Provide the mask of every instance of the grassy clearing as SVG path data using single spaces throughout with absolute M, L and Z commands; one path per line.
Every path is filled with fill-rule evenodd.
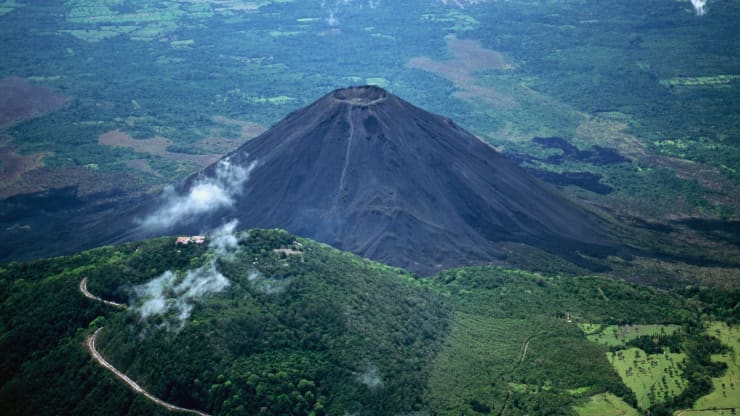
M 640 408 L 646 409 L 655 404 L 677 396 L 687 387 L 687 381 L 682 377 L 683 373 L 680 367 L 686 358 L 686 354 L 665 352 L 661 354 L 647 354 L 639 348 L 631 348 L 607 353 L 607 357 L 623 381 L 635 394 Z
M 682 410 L 674 413 L 674 416 L 735 416 L 737 413 L 737 411 L 732 409 L 719 409 L 715 410 Z
M 661 80 L 660 84 L 666 87 L 717 87 L 728 86 L 733 81 L 740 78 L 740 75 L 722 74 L 720 75 L 712 76 L 690 77 L 678 77 L 669 79 Z
M 612 325 L 604 327 L 600 330 L 593 324 L 581 324 L 579 325 L 589 340 L 598 343 L 611 347 L 625 346 L 628 342 L 639 337 L 644 336 L 673 335 L 681 328 L 677 325 L 660 325 L 656 324 L 646 325 L 630 325 L 620 326 Z
M 293 97 L 281 95 L 280 96 L 268 97 L 262 97 L 264 96 L 256 97 L 247 97 L 246 100 L 251 103 L 256 104 L 261 104 L 282 105 L 294 102 L 297 100 Z
M 67 22 L 74 28 L 59 31 L 89 42 L 99 42 L 108 38 L 126 34 L 133 40 L 141 40 L 148 41 L 176 30 L 179 26 L 179 22 L 182 18 L 203 17 L 211 16 L 210 8 L 193 10 L 176 2 L 168 2 L 144 4 L 134 12 L 128 13 L 121 13 L 103 4 L 86 0 L 76 0 L 68 2 Z
M 574 388 L 568 390 L 568 393 L 575 396 L 580 396 L 584 395 L 590 391 L 591 391 L 591 387 L 589 386 L 584 386 L 582 387 Z
M 711 360 L 727 364 L 727 369 L 723 376 L 712 379 L 713 391 L 709 394 L 700 398 L 693 406 L 693 410 L 730 409 L 740 410 L 740 326 L 729 326 L 723 322 L 715 322 L 710 324 L 707 330 L 707 334 L 716 337 L 725 345 L 730 348 L 730 352 L 723 354 L 713 355 Z M 697 413 L 691 412 L 692 415 Z
M 457 9 L 453 9 L 443 14 L 424 14 L 421 16 L 422 20 L 443 26 L 443 30 L 447 32 L 458 33 L 472 30 L 479 26 L 479 21 L 471 16 L 463 13 Z
M 306 32 L 300 31 L 283 31 L 273 30 L 269 32 L 269 35 L 273 37 L 292 37 L 299 36 L 305 33 Z
M 639 414 L 636 410 L 626 403 L 620 398 L 610 393 L 606 393 L 593 396 L 584 404 L 573 408 L 579 416 L 638 416 Z
M 601 324 L 583 323 L 579 323 L 578 325 L 581 330 L 587 335 L 591 335 L 596 333 L 600 331 L 603 327 L 603 325 Z
M 196 42 L 192 39 L 187 39 L 189 40 L 172 41 L 170 42 L 170 46 L 176 49 L 181 49 L 188 48 L 194 45 L 195 43 Z

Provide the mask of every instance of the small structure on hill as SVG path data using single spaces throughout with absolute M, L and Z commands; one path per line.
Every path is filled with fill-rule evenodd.
M 302 249 L 303 245 L 297 241 L 287 247 L 284 247 L 273 249 L 272 252 L 284 258 L 291 256 L 299 256 L 302 263 L 304 260 L 303 253 Z
M 206 237 L 204 236 L 179 236 L 176 240 L 176 245 L 187 245 L 192 243 L 193 244 L 203 244 L 205 241 Z

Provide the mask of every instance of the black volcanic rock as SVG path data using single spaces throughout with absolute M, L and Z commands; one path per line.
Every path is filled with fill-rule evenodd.
M 361 87 L 336 90 L 305 108 L 292 113 L 268 131 L 158 197 L 130 198 L 122 203 L 88 203 L 58 212 L 33 199 L 0 206 L 0 219 L 31 224 L 28 228 L 5 231 L 13 237 L 1 244 L 6 260 L 63 254 L 103 245 L 163 235 L 206 233 L 232 219 L 239 219 L 239 228 L 281 228 L 363 256 L 425 274 L 449 267 L 486 263 L 505 257 L 507 242 L 528 244 L 585 266 L 592 266 L 579 253 L 598 255 L 614 252 L 617 246 L 606 233 L 607 224 L 591 212 L 565 198 L 557 190 L 535 178 L 447 118 L 428 113 L 379 88 Z M 58 200 L 40 199 L 58 205 Z
M 489 262 L 504 255 L 500 242 L 525 243 L 577 261 L 576 251 L 595 253 L 613 246 L 596 216 L 565 198 L 556 190 L 534 178 L 449 119 L 429 113 L 377 87 L 357 87 L 334 91 L 305 108 L 291 114 L 262 135 L 248 142 L 224 159 L 233 165 L 245 167 L 255 163 L 249 178 L 235 196 L 233 206 L 200 217 L 197 221 L 175 227 L 167 232 L 197 232 L 222 223 L 224 219 L 237 218 L 241 227 L 281 228 L 373 259 L 425 273 L 448 267 Z M 217 165 L 213 165 L 181 184 L 177 193 L 184 194 L 203 181 L 217 176 Z

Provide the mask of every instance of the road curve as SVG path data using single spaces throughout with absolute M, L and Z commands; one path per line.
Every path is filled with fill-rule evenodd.
M 126 308 L 126 305 L 111 301 L 105 300 L 99 297 L 94 295 L 90 292 L 89 292 L 87 288 L 87 284 L 88 278 L 84 277 L 79 284 L 79 288 L 83 295 L 88 298 L 92 299 L 117 308 L 124 309 Z
M 535 338 L 536 335 L 532 335 L 527 338 L 527 339 L 525 343 L 521 352 L 519 361 L 517 365 L 517 367 L 522 364 L 522 363 L 526 357 L 527 352 L 531 341 Z
M 101 327 L 86 339 L 86 346 L 93 358 L 102 366 L 112 372 L 115 376 L 121 380 L 137 393 L 141 394 L 156 404 L 169 410 L 189 413 L 201 416 L 212 416 L 208 414 L 197 410 L 183 408 L 164 401 L 154 396 L 146 391 L 135 382 L 108 362 L 102 356 L 97 350 L 95 346 L 96 338 L 103 328 Z

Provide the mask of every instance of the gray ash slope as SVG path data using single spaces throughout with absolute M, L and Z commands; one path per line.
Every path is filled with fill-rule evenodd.
M 556 190 L 529 175 L 493 149 L 446 118 L 431 114 L 377 87 L 355 87 L 334 91 L 305 108 L 293 113 L 264 133 L 224 158 L 232 164 L 246 166 L 257 163 L 231 206 L 185 225 L 175 226 L 169 232 L 198 232 L 232 218 L 239 219 L 241 227 L 281 228 L 369 258 L 425 274 L 449 267 L 486 263 L 504 256 L 503 242 L 525 243 L 579 263 L 584 263 L 578 253 L 600 254 L 613 251 L 617 245 L 607 236 L 605 224 L 599 217 L 564 197 Z M 212 165 L 182 183 L 176 191 L 182 195 L 206 177 L 217 175 L 217 165 Z

